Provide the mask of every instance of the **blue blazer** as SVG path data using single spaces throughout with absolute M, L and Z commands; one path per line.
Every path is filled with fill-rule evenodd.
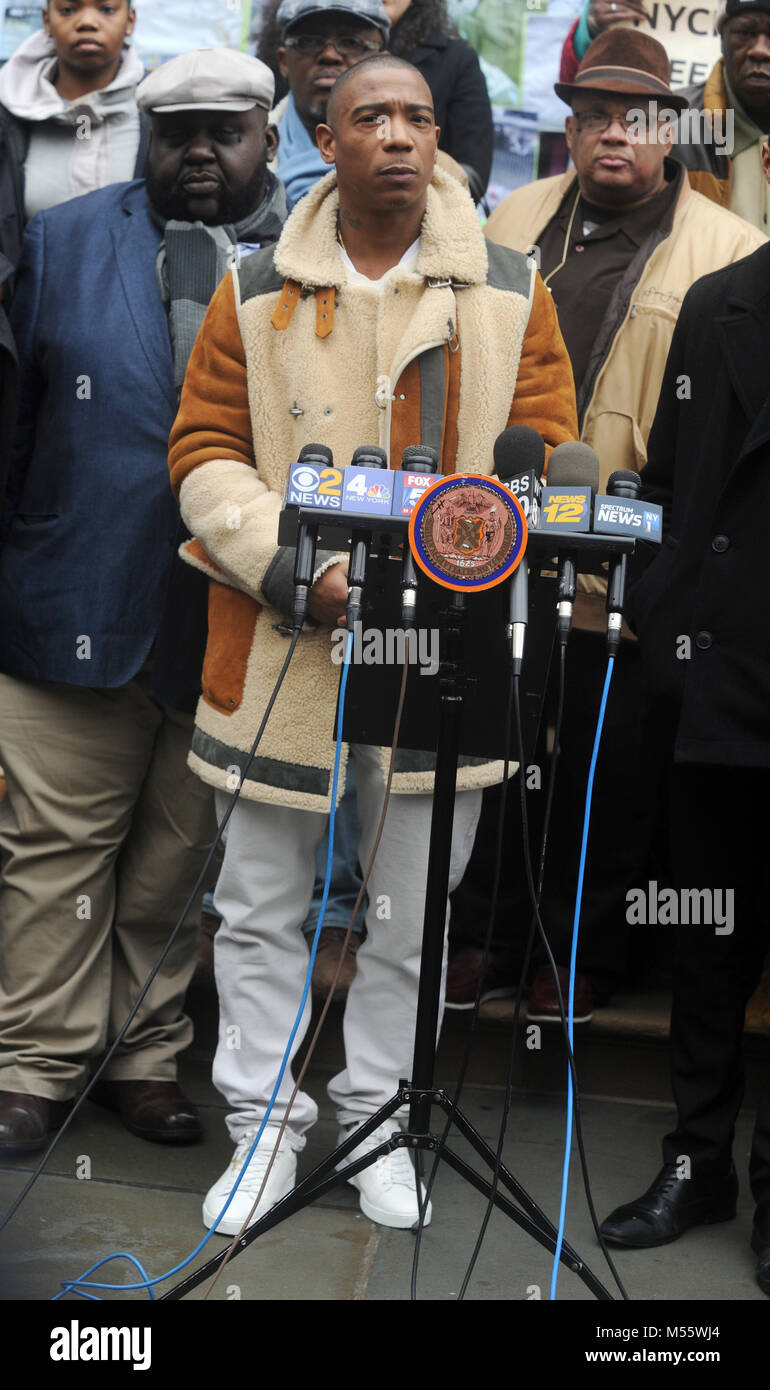
M 167 440 L 177 407 L 168 321 L 156 281 L 155 261 L 162 234 L 149 215 L 143 180 L 108 186 L 38 214 L 28 227 L 11 314 L 20 360 L 19 416 L 0 526 L 0 670 L 19 677 L 94 687 L 119 687 L 133 678 L 154 646 L 154 682 L 160 698 L 179 708 L 192 708 L 198 691 L 205 638 L 206 581 L 176 557 L 182 523 L 168 481 Z

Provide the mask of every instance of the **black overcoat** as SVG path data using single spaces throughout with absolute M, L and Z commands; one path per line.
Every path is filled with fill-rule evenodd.
M 674 333 L 642 478 L 642 496 L 664 506 L 664 545 L 630 592 L 629 614 L 640 641 L 652 701 L 676 721 L 675 761 L 770 768 L 770 241 L 748 257 L 697 281 L 686 295 Z

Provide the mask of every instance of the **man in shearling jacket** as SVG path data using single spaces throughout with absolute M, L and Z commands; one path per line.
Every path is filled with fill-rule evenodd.
M 304 444 L 319 439 L 346 463 L 359 443 L 378 443 L 397 462 L 405 445 L 423 442 L 438 448 L 442 470 L 491 473 L 493 440 L 509 424 L 523 421 L 541 431 L 549 447 L 576 436 L 573 379 L 552 304 L 533 268 L 521 254 L 485 244 L 470 196 L 435 167 L 437 135 L 429 89 L 410 64 L 379 54 L 356 65 L 336 84 L 317 142 L 333 172 L 309 192 L 291 216 L 274 251 L 259 252 L 223 282 L 212 301 L 191 358 L 169 452 L 172 481 L 193 539 L 188 558 L 211 577 L 208 643 L 190 765 L 217 790 L 220 818 L 236 775 L 242 790 L 231 819 L 215 904 L 223 918 L 214 953 L 222 1019 L 213 1079 L 232 1107 L 227 1126 L 237 1149 L 232 1163 L 204 1201 L 204 1223 L 215 1225 L 263 1121 L 302 989 L 308 957 L 301 931 L 313 885 L 315 852 L 327 822 L 334 746 L 331 733 L 340 670 L 332 661 L 330 637 L 347 602 L 346 566 L 336 554 L 319 555 L 309 606 L 316 625 L 303 633 L 254 763 L 244 776 L 240 772 L 287 651 L 286 614 L 291 612 L 293 552 L 276 549 L 277 523 L 288 466 Z M 346 1067 L 328 1086 L 344 1133 L 374 1114 L 409 1070 L 416 1004 L 432 784 L 417 755 L 403 753 L 369 888 L 371 907 L 344 1018 Z M 412 1227 L 418 1218 L 414 1171 L 404 1148 L 354 1178 L 365 1214 L 389 1226 Z M 218 1231 L 235 1233 L 246 1220 L 262 1183 L 292 1085 L 287 1071 L 266 1127 Z M 500 780 L 501 764 L 460 768 L 449 888 L 458 883 L 472 846 L 483 785 Z M 310 1096 L 299 1093 L 259 1204 L 259 1216 L 294 1187 L 297 1153 L 318 1112 Z M 384 749 L 354 747 L 363 863 L 369 857 L 384 792 Z M 395 1120 L 367 1139 L 366 1149 L 382 1143 L 396 1128 Z M 383 894 L 390 898 L 390 920 L 378 921 L 374 905 Z M 296 1051 L 309 1020 L 309 1009 L 293 1043 Z

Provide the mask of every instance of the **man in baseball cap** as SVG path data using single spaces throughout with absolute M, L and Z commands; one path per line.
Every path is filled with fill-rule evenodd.
M 0 891 L 4 961 L 0 1022 L 0 1152 L 13 1154 L 46 1146 L 107 1046 L 116 1042 L 142 984 L 156 964 L 215 832 L 212 796 L 186 768 L 192 710 L 199 692 L 206 625 L 206 584 L 177 558 L 180 515 L 168 485 L 167 443 L 188 358 L 210 299 L 230 264 L 277 240 L 287 213 L 282 185 L 266 168 L 278 138 L 268 121 L 274 78 L 264 63 L 235 51 L 210 49 L 181 55 L 150 74 L 137 90 L 138 104 L 152 119 L 146 179 L 117 183 L 42 212 L 29 223 L 13 309 L 23 403 L 0 531 L 0 756 L 9 787 L 2 831 L 4 869 Z M 197 925 L 185 923 L 93 1093 L 137 1136 L 165 1143 L 191 1143 L 203 1133 L 197 1112 L 176 1084 L 176 1058 L 193 1036 L 182 1002 L 197 959 Z
M 315 143 L 315 125 L 325 121 L 328 95 L 337 77 L 368 55 L 385 49 L 391 26 L 381 0 L 335 0 L 334 4 L 320 0 L 283 0 L 275 17 L 282 30 L 282 44 L 278 51 L 279 65 L 290 86 L 289 94 L 274 113 L 282 141 L 276 168 L 285 187 L 290 209 L 328 170 Z

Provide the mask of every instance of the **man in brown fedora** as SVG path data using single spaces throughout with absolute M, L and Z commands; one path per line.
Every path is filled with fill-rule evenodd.
M 614 469 L 642 469 L 668 351 L 682 299 L 694 280 L 750 253 L 765 240 L 755 228 L 692 190 L 682 166 L 668 157 L 683 99 L 670 91 L 668 58 L 661 44 L 648 35 L 614 27 L 592 42 L 571 84 L 556 84 L 557 94 L 572 107 L 565 131 L 574 166 L 564 175 L 539 180 L 510 194 L 491 215 L 485 230 L 491 240 L 534 255 L 554 301 L 574 372 L 581 437 L 599 455 L 601 491 Z M 605 1002 L 626 971 L 632 932 L 627 919 L 627 893 L 646 876 L 658 797 L 643 725 L 639 657 L 628 630 L 616 663 L 593 800 L 590 855 L 584 893 L 574 1019 L 589 1021 L 595 1002 Z M 606 665 L 604 583 L 594 576 L 581 580 L 567 662 L 567 699 L 549 860 L 546 869 L 543 916 L 558 965 L 565 966 L 569 955 L 587 772 Z M 529 1019 L 559 1022 L 559 1004 L 549 969 L 536 970 L 530 1002 Z

